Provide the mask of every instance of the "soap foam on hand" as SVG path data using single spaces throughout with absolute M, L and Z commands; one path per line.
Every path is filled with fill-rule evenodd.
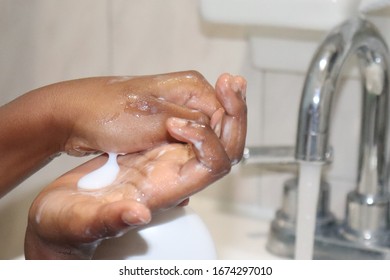
M 114 182 L 120 170 L 119 166 L 117 162 L 117 158 L 118 154 L 114 153 L 108 153 L 109 156 L 107 161 L 104 165 L 97 169 L 91 172 L 82 177 L 78 182 L 78 188 L 83 189 L 89 190 L 100 189 L 108 186 Z

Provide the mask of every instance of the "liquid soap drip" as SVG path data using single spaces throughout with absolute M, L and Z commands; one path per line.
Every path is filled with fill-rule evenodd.
M 114 153 L 108 153 L 109 156 L 107 161 L 104 165 L 97 169 L 87 174 L 81 178 L 78 182 L 78 188 L 90 190 L 103 188 L 113 183 L 117 176 L 120 170 L 119 166 L 117 162 L 117 158 L 118 154 Z

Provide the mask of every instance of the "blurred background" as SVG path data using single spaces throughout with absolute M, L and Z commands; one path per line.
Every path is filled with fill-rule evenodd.
M 288 28 L 260 27 L 236 24 L 224 24 L 207 21 L 201 16 L 199 0 L 66 0 L 0 0 L 0 106 L 32 89 L 60 81 L 91 76 L 114 75 L 146 75 L 194 69 L 202 73 L 212 85 L 223 71 L 241 75 L 247 79 L 248 125 L 247 145 L 294 145 L 300 95 L 306 73 L 306 67 L 314 49 L 324 35 L 325 31 Z M 219 250 L 224 258 L 258 258 L 263 245 L 258 239 L 267 235 L 268 224 L 259 228 L 261 219 L 271 219 L 275 211 L 280 205 L 283 182 L 294 175 L 295 170 L 270 170 L 253 167 L 244 169 L 238 165 L 228 176 L 193 197 L 193 207 L 205 221 L 218 245 L 223 243 L 231 248 Z M 360 99 L 360 82 L 352 75 L 343 79 L 340 95 L 334 112 L 331 142 L 337 155 L 328 176 L 340 185 L 332 191 L 332 206 L 343 210 L 344 193 L 348 191 L 356 173 Z M 62 155 L 30 178 L 0 201 L 0 243 L 8 244 L 0 254 L 1 259 L 18 257 L 23 251 L 24 226 L 30 202 L 41 187 L 86 159 Z M 246 219 L 248 227 L 239 226 Z M 296 49 L 297 44 L 303 45 L 302 49 Z M 282 41 L 282 45 L 273 44 Z

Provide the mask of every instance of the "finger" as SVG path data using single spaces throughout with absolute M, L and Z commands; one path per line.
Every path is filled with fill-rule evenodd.
M 118 236 L 122 234 L 128 230 L 133 226 L 137 226 L 144 225 L 150 222 L 151 218 L 151 213 L 149 209 L 144 205 L 133 200 L 123 200 L 108 204 L 102 207 L 98 214 L 100 220 L 99 222 L 102 226 L 99 231 L 105 237 L 111 237 Z
M 198 110 L 193 109 L 180 105 L 164 100 L 159 99 L 155 101 L 158 102 L 158 108 L 162 108 L 163 111 L 160 113 L 163 113 L 167 115 L 167 117 L 174 117 L 192 120 L 196 122 L 201 123 L 207 124 L 210 122 L 210 118 L 206 115 L 200 111 Z
M 213 129 L 218 138 L 222 137 L 221 136 L 222 131 L 222 127 L 223 119 L 225 114 L 225 110 L 222 108 L 220 108 L 216 111 L 215 111 L 211 118 L 210 123 L 211 128 Z
M 159 90 L 157 91 L 160 97 L 166 100 L 182 106 L 185 106 L 192 109 L 201 111 L 209 117 L 211 117 L 215 111 L 222 107 L 216 96 L 214 89 L 201 74 L 195 71 L 186 71 L 184 72 L 180 72 L 161 75 L 156 77 L 156 85 Z
M 216 93 L 225 110 L 225 115 L 222 122 L 221 140 L 223 143 L 231 161 L 234 164 L 238 163 L 242 156 L 245 144 L 247 128 L 247 109 L 245 100 L 246 88 L 246 83 L 245 79 L 239 76 L 234 77 L 234 76 L 227 74 L 222 74 L 219 78 L 216 84 Z
M 208 184 L 220 178 L 229 172 L 231 167 L 229 158 L 220 140 L 211 128 L 210 126 L 200 124 L 187 120 L 174 118 L 170 118 L 167 123 L 168 129 L 172 136 L 180 141 L 188 143 L 192 145 L 195 156 L 182 166 L 181 171 L 182 178 L 199 183 L 199 187 L 204 187 Z

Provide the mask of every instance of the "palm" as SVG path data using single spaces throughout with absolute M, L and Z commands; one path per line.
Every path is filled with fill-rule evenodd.
M 246 106 L 241 97 L 241 92 L 245 86 L 242 80 L 227 76 L 220 79 L 216 87 L 216 92 L 225 110 L 214 112 L 210 122 L 211 126 L 174 118 L 169 118 L 166 124 L 167 130 L 178 143 L 164 144 L 142 152 L 118 156 L 120 171 L 116 179 L 111 185 L 99 190 L 88 191 L 77 188 L 77 182 L 84 175 L 100 167 L 107 160 L 107 156 L 100 156 L 72 170 L 56 180 L 40 193 L 30 209 L 28 229 L 43 240 L 79 247 L 121 234 L 133 227 L 150 221 L 152 213 L 173 207 L 220 178 L 230 171 L 231 166 L 241 158 L 244 146 L 246 131 Z
M 106 156 L 100 156 L 72 170 L 60 178 L 39 195 L 30 214 L 35 216 L 43 233 L 48 235 L 47 238 L 51 238 L 51 233 L 62 234 L 66 239 L 70 239 L 77 243 L 81 242 L 98 240 L 104 237 L 117 235 L 129 227 L 128 222 L 135 224 L 142 223 L 142 213 L 138 218 L 136 214 L 133 221 L 123 221 L 122 213 L 127 212 L 135 213 L 148 209 L 163 209 L 172 207 L 189 196 L 190 192 L 198 191 L 205 186 L 203 174 L 209 171 L 197 161 L 191 148 L 185 144 L 166 144 L 147 151 L 143 153 L 132 154 L 118 157 L 118 160 L 121 170 L 113 184 L 106 188 L 96 191 L 83 191 L 77 190 L 77 182 L 81 175 L 92 170 L 101 165 L 106 160 Z M 184 174 L 191 165 L 199 165 L 189 174 Z M 54 225 L 60 227 L 54 231 L 53 226 Z M 56 217 L 56 223 L 53 224 L 53 217 Z

